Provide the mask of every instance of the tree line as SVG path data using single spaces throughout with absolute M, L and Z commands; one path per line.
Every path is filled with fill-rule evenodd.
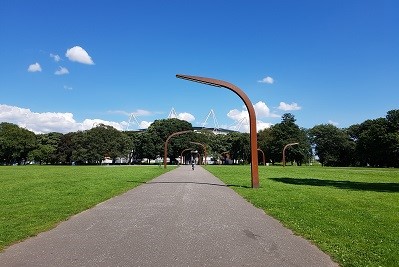
M 128 164 L 141 163 L 142 159 L 154 159 L 163 157 L 164 143 L 168 136 L 174 132 L 191 130 L 192 132 L 173 137 L 168 147 L 168 156 L 172 162 L 181 156 L 182 151 L 186 149 L 186 157 L 195 149 L 201 156 L 205 153 L 204 148 L 191 142 L 205 144 L 207 154 L 216 162 L 229 158 L 232 162 L 243 163 L 250 163 L 250 138 L 248 133 L 233 132 L 226 134 L 215 134 L 208 131 L 202 131 L 194 132 L 192 125 L 188 122 L 173 118 L 169 119 L 157 120 L 145 131 L 140 132 L 130 131 L 119 131 L 111 126 L 100 124 L 89 130 L 73 132 L 64 134 L 55 132 L 43 134 L 37 134 L 11 123 L 4 122 L 0 124 L 0 164 L 5 165 L 34 163 L 43 164 L 101 164 L 105 157 L 111 159 L 114 163 L 121 158 L 125 158 Z M 272 164 L 279 164 L 282 160 L 284 146 L 290 143 L 299 143 L 286 149 L 286 161 L 299 165 L 311 163 L 315 158 L 324 166 L 361 166 L 384 167 L 399 167 L 399 110 L 390 110 L 384 118 L 372 119 L 343 129 L 330 124 L 319 124 L 310 129 L 301 128 L 297 125 L 294 115 L 287 113 L 282 116 L 281 122 L 258 132 L 258 147 L 265 155 L 265 161 Z M 259 161 L 262 162 L 262 154 L 259 154 Z

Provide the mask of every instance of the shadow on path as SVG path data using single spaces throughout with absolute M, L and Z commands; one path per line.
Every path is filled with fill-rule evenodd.
M 387 192 L 399 192 L 399 183 L 371 183 L 361 182 L 345 181 L 325 180 L 314 178 L 290 178 L 285 177 L 281 178 L 271 178 L 271 180 L 278 182 L 289 184 L 298 185 L 323 186 L 334 187 L 334 188 L 352 190 L 366 191 Z
M 206 185 L 215 186 L 228 187 L 232 187 L 247 188 L 251 188 L 251 187 L 243 185 L 223 184 L 210 183 L 200 182 L 181 181 L 177 182 L 170 182 L 166 181 L 154 182 L 148 181 L 150 182 L 146 182 L 130 180 L 126 182 L 128 182 L 146 184 L 189 184 Z

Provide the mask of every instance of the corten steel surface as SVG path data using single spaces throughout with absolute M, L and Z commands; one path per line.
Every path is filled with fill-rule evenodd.
M 261 152 L 263 156 L 263 165 L 267 165 L 265 163 L 265 155 L 263 151 L 259 148 L 257 150 Z
M 184 149 L 181 153 L 180 158 L 180 164 L 183 165 L 185 164 L 182 164 L 183 160 L 183 153 L 187 151 L 192 150 L 192 148 L 186 148 L 188 149 Z
M 207 156 L 206 145 L 201 143 L 195 142 L 191 142 L 189 143 L 199 145 L 203 147 L 204 151 L 205 162 L 204 165 L 206 165 L 206 158 Z
M 194 132 L 191 130 L 187 130 L 185 131 L 181 131 L 173 133 L 167 138 L 164 144 L 164 167 L 166 170 L 167 166 L 167 146 L 170 139 L 174 136 L 183 134 L 191 132 Z
M 287 144 L 283 149 L 283 160 L 282 158 L 283 163 L 283 167 L 285 167 L 285 151 L 287 147 L 295 145 L 297 145 L 300 143 L 289 143 L 291 144 Z
M 176 77 L 178 78 L 196 82 L 205 84 L 217 87 L 223 87 L 228 89 L 232 91 L 238 95 L 243 101 L 249 113 L 250 127 L 251 156 L 251 178 L 252 188 L 258 188 L 259 186 L 258 160 L 257 145 L 256 117 L 255 111 L 253 106 L 247 95 L 238 87 L 228 82 L 215 79 L 195 76 L 177 74 Z

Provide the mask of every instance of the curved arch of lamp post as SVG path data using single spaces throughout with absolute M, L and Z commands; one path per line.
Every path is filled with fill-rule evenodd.
M 218 87 L 222 87 L 230 90 L 237 94 L 243 101 L 249 113 L 250 129 L 251 156 L 251 178 L 252 188 L 258 188 L 259 186 L 258 160 L 257 145 L 256 115 L 254 108 L 251 102 L 248 97 L 241 89 L 234 85 L 228 82 L 215 79 L 195 76 L 177 74 L 176 77 L 182 79 L 205 84 L 212 86 Z
M 187 130 L 185 131 L 181 131 L 173 133 L 170 135 L 169 135 L 164 144 L 164 167 L 166 170 L 167 164 L 167 147 L 170 139 L 175 136 L 191 132 L 194 132 L 191 130 Z
M 283 163 L 283 167 L 285 167 L 285 162 L 286 164 L 285 159 L 285 150 L 290 146 L 297 145 L 300 143 L 291 143 L 286 145 L 285 145 L 283 149 L 283 160 L 282 158 Z
M 206 158 L 207 156 L 206 145 L 201 143 L 195 142 L 191 142 L 189 143 L 199 145 L 203 147 L 204 151 L 205 162 L 204 165 L 206 165 Z
M 182 161 L 183 159 L 183 153 L 187 151 L 194 150 L 191 148 L 186 148 L 188 149 L 184 149 L 181 153 L 180 158 L 180 163 L 184 162 Z
M 260 149 L 260 148 L 256 149 L 261 152 L 263 157 L 263 165 L 267 165 L 265 163 L 265 155 L 263 151 L 263 150 Z

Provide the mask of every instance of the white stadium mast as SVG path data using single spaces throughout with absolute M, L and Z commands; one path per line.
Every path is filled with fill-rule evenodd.
M 134 122 L 133 123 L 135 122 L 137 125 L 137 129 L 139 126 L 139 124 L 137 119 L 135 115 L 133 114 L 135 113 L 131 113 L 129 117 L 129 120 L 126 127 L 126 131 L 130 130 L 129 129 L 130 124 L 131 124 L 133 118 Z
M 216 115 L 213 109 L 211 109 L 202 125 L 202 128 L 206 128 L 205 127 L 210 116 L 212 115 L 213 120 L 214 124 L 213 132 L 218 132 L 219 130 L 219 125 L 217 120 Z

